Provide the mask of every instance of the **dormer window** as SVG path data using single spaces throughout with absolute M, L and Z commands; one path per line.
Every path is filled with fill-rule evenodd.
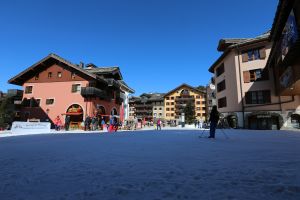
M 71 74 L 71 78 L 74 79 L 76 78 L 76 76 L 75 72 L 72 72 Z

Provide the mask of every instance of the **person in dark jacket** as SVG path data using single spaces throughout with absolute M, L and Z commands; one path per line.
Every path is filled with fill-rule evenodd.
M 91 118 L 87 115 L 84 123 L 85 127 L 85 129 L 83 130 L 87 131 L 88 130 L 89 132 L 91 123 Z
M 65 120 L 65 130 L 68 131 L 69 130 L 70 120 L 70 116 L 68 115 L 66 115 Z
M 207 138 L 215 138 L 215 132 L 219 119 L 219 113 L 217 109 L 217 106 L 213 106 L 212 111 L 211 111 L 209 120 L 210 124 L 210 136 Z

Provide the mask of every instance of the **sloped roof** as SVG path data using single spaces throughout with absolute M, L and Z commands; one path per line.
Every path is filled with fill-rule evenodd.
M 267 32 L 260 35 L 256 37 L 252 38 L 231 39 L 221 39 L 219 42 L 218 49 L 219 51 L 223 51 L 222 55 L 213 63 L 209 69 L 209 72 L 213 73 L 214 72 L 214 68 L 226 57 L 231 50 L 237 47 L 241 47 L 260 42 L 264 41 L 268 41 L 270 36 L 270 31 L 267 31 Z
M 136 91 L 130 87 L 122 80 L 118 80 L 118 81 L 122 87 L 123 86 L 129 93 L 133 93 Z
M 165 97 L 178 90 L 183 87 L 187 87 L 199 93 L 200 93 L 204 94 L 205 92 L 196 88 L 185 83 L 182 84 L 170 91 L 163 96 Z
M 111 74 L 115 75 L 113 74 L 118 74 L 121 80 L 122 79 L 123 79 L 122 75 L 120 71 L 120 68 L 116 66 L 112 66 L 114 67 L 97 67 L 89 68 L 85 68 L 85 70 L 91 73 L 99 75 Z
M 70 67 L 88 76 L 94 79 L 99 80 L 103 82 L 107 82 L 105 80 L 99 77 L 95 74 L 91 73 L 76 65 L 59 56 L 55 54 L 52 53 L 47 56 L 33 65 L 23 71 L 9 80 L 7 81 L 12 84 L 21 85 L 27 80 L 23 78 L 23 77 L 29 74 L 36 68 L 41 65 L 43 65 L 44 62 L 50 59 L 54 59 L 60 62 L 65 64 Z

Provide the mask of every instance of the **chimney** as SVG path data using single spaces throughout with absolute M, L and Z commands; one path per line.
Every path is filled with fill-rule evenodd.
M 80 68 L 84 68 L 84 63 L 82 62 L 80 62 L 79 66 Z

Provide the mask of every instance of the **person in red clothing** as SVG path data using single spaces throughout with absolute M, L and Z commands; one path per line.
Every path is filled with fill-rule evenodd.
M 59 116 L 57 116 L 54 120 L 55 130 L 58 131 L 61 129 L 62 124 L 61 120 Z

